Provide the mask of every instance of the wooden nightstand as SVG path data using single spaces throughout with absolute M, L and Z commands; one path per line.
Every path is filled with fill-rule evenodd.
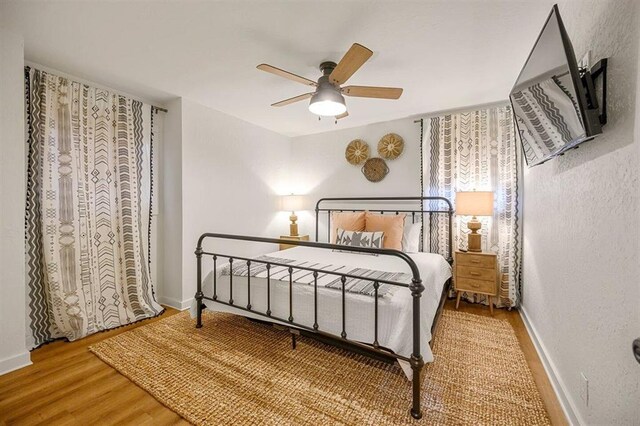
M 492 298 L 497 296 L 498 286 L 498 274 L 497 255 L 493 253 L 477 252 L 467 252 L 455 251 L 455 271 L 454 288 L 457 293 L 456 302 L 456 310 L 458 307 L 462 292 L 467 292 L 485 294 L 489 296 L 490 313 L 493 314 L 493 307 Z
M 309 241 L 309 235 L 300 235 L 298 236 L 280 236 L 280 239 L 290 240 L 301 241 Z M 280 244 L 279 249 L 280 250 L 284 250 L 296 247 L 295 245 L 287 244 Z

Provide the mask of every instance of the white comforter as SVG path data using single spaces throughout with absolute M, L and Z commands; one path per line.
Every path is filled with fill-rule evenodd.
M 379 344 L 399 355 L 410 356 L 412 351 L 412 299 L 408 288 L 397 288 L 393 294 L 379 299 L 379 314 L 378 337 Z M 413 253 L 409 255 L 418 266 L 425 289 L 421 298 L 421 354 L 426 362 L 432 362 L 433 356 L 429 344 L 432 336 L 430 330 L 438 305 L 444 283 L 451 277 L 451 267 L 441 255 L 426 253 Z M 326 264 L 351 266 L 383 271 L 411 273 L 407 264 L 402 259 L 392 256 L 376 256 L 347 253 L 307 247 L 296 247 L 290 249 L 269 254 L 267 256 L 298 260 L 312 260 Z M 346 293 L 346 331 L 348 339 L 371 344 L 374 339 L 374 300 L 372 296 Z M 320 330 L 339 336 L 342 330 L 341 291 L 318 286 L 318 324 Z M 313 327 L 313 285 L 293 283 L 293 317 L 295 322 Z M 289 295 L 288 282 L 271 280 L 271 310 L 274 317 L 289 318 Z M 261 312 L 267 312 L 266 279 L 251 277 L 251 309 Z M 247 307 L 247 278 L 233 276 L 233 299 L 235 305 Z M 220 276 L 220 270 L 227 260 L 218 259 L 217 295 L 220 300 L 229 301 L 229 276 Z M 210 301 L 204 300 L 207 308 L 214 311 L 229 312 L 240 315 L 265 320 L 261 316 Z M 209 297 L 213 296 L 213 276 L 211 270 L 203 281 L 203 293 Z M 401 366 L 410 379 L 412 373 L 407 362 L 400 362 Z M 190 313 L 195 316 L 195 303 Z

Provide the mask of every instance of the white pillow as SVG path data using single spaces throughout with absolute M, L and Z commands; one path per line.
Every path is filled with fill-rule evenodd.
M 406 222 L 404 228 L 403 236 L 402 241 L 402 251 L 409 253 L 415 253 L 419 252 L 420 242 L 421 226 L 421 222 L 412 223 L 410 222 Z

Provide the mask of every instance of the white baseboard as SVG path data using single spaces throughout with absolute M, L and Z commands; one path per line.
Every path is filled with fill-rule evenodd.
M 545 371 L 551 382 L 552 386 L 568 422 L 572 425 L 586 425 L 576 408 L 575 402 L 567 391 L 564 383 L 557 371 L 554 363 L 548 355 L 544 345 L 541 340 L 534 326 L 530 321 L 524 308 L 521 305 L 518 310 L 530 337 L 543 364 Z
M 190 298 L 181 302 L 183 307 L 181 310 L 186 310 L 190 308 L 191 307 L 194 300 L 194 298 Z
M 25 352 L 11 357 L 0 360 L 0 375 L 2 375 L 10 372 L 27 366 L 32 364 L 29 352 Z
M 162 305 L 166 305 L 178 310 L 183 311 L 190 308 L 191 304 L 192 304 L 193 298 L 181 301 L 177 299 L 159 295 L 157 295 L 156 298 L 158 302 Z

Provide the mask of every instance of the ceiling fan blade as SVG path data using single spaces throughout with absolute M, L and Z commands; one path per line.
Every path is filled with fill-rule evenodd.
M 367 48 L 357 43 L 354 43 L 337 65 L 330 75 L 329 79 L 333 83 L 339 85 L 344 84 L 373 54 L 373 52 Z
M 349 115 L 348 111 L 345 111 L 345 112 L 337 116 L 335 116 L 336 121 L 337 120 L 347 117 Z
M 315 92 L 312 92 L 301 95 L 300 95 L 287 99 L 274 103 L 270 106 L 276 107 L 279 107 L 284 106 L 300 101 L 310 98 L 314 93 Z
M 358 97 L 376 98 L 387 99 L 399 99 L 403 92 L 402 88 L 381 87 L 365 86 L 347 86 L 342 89 L 343 94 L 347 96 Z
M 317 86 L 317 83 L 314 81 L 278 68 L 267 64 L 261 64 L 257 66 L 257 69 L 277 75 L 288 79 L 294 81 L 310 86 Z

